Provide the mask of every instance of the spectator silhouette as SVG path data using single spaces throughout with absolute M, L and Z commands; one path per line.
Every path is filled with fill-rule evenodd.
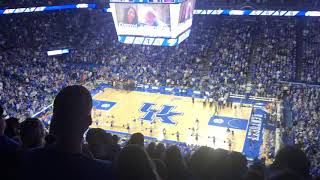
M 88 143 L 88 147 L 92 154 L 93 154 L 94 158 L 104 160 L 110 160 L 112 144 L 112 137 L 111 135 L 106 133 L 105 130 L 104 130 L 100 128 L 93 128 L 88 131 L 86 136 L 86 140 Z
M 168 180 L 178 180 L 176 179 L 183 180 L 188 179 L 189 176 L 187 170 L 185 163 L 179 148 L 175 145 L 168 148 L 165 154 L 165 160 L 164 160 L 168 168 Z
M 140 133 L 136 133 L 132 134 L 132 135 L 129 141 L 128 140 L 128 144 L 134 144 L 139 145 L 143 147 L 144 145 L 144 135 Z
M 18 143 L 17 143 L 5 135 L 6 124 L 6 120 L 4 118 L 4 111 L 2 107 L 0 105 L 0 163 L 1 175 L 1 179 L 14 179 L 15 177 L 17 165 L 16 167 L 17 158 L 16 153 L 19 146 Z
M 229 152 L 227 150 L 221 149 L 215 149 L 212 156 L 211 173 L 212 179 L 223 179 L 223 180 L 228 178 L 228 174 L 230 169 L 229 170 L 228 164 L 226 161 L 226 160 L 228 157 Z
M 28 118 L 20 124 L 20 129 L 21 142 L 22 142 L 21 148 L 23 151 L 29 149 L 38 147 L 42 147 L 44 144 L 45 130 L 44 126 L 40 120 L 36 118 Z
M 227 174 L 227 178 L 230 180 L 242 179 L 242 177 L 246 174 L 248 169 L 247 166 L 247 160 L 245 156 L 238 152 L 231 152 L 226 159 L 226 165 L 229 170 L 229 172 L 225 174 Z
M 164 156 L 166 148 L 164 144 L 162 143 L 158 143 L 156 146 L 154 156 L 155 159 L 159 159 L 163 160 L 164 158 Z
M 76 85 L 63 88 L 55 98 L 53 108 L 53 115 L 50 127 L 50 134 L 53 134 L 56 138 L 56 143 L 48 147 L 34 150 L 27 152 L 23 160 L 22 173 L 22 179 L 39 180 L 44 178 L 48 180 L 59 179 L 75 179 L 79 180 L 98 179 L 113 179 L 110 165 L 102 161 L 93 160 L 82 154 L 82 147 L 83 135 L 84 133 L 92 122 L 91 116 L 92 98 L 89 91 L 85 87 Z M 48 169 L 52 172 L 48 177 Z M 37 173 L 33 173 L 35 169 L 37 169 Z
M 120 152 L 121 150 L 121 148 L 119 144 L 118 143 L 120 139 L 117 135 L 113 135 L 112 138 L 112 146 L 113 160 L 115 160 Z
M 6 125 L 5 132 L 4 132 L 6 136 L 16 141 L 16 142 L 20 142 L 20 138 L 19 133 L 20 128 L 19 119 L 17 118 L 11 117 L 6 120 Z
M 151 158 L 155 158 L 155 153 L 156 143 L 154 142 L 150 142 L 147 147 L 146 150 Z
M 208 147 L 200 147 L 199 149 L 195 151 L 191 157 L 189 167 L 192 174 L 193 179 L 196 180 L 204 180 L 211 179 L 211 165 L 212 161 L 213 149 Z
M 275 160 L 273 164 L 272 165 L 272 169 L 277 170 L 290 170 L 301 176 L 305 178 L 308 178 L 309 176 L 310 162 L 307 158 L 304 152 L 298 148 L 293 146 L 287 146 L 281 149 L 280 149 L 275 158 Z
M 136 144 L 130 144 L 125 147 L 120 153 L 118 159 L 116 169 L 116 179 L 119 180 L 159 180 L 159 178 L 155 168 L 147 153 L 144 149 L 144 148 Z

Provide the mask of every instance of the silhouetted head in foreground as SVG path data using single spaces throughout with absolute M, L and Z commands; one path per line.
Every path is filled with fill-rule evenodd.
M 44 126 L 40 120 L 36 118 L 28 118 L 20 124 L 20 133 L 22 144 L 22 148 L 27 149 L 33 148 L 40 147 L 44 144 L 45 130 Z
M 91 116 L 92 102 L 92 98 L 90 92 L 84 87 L 79 85 L 70 86 L 66 87 L 59 92 L 54 101 L 53 110 L 53 114 L 52 121 L 50 125 L 50 134 L 54 135 L 57 139 L 57 143 L 60 144 L 66 145 L 69 143 L 74 143 L 78 144 L 82 142 L 84 132 L 88 129 L 92 122 Z
M 174 146 L 170 146 L 166 151 L 164 161 L 166 164 L 168 168 L 168 180 L 172 180 L 179 179 L 183 180 L 187 178 L 189 175 L 187 171 L 185 163 L 179 148 L 177 146 L 173 145 Z
M 129 144 L 134 144 L 142 146 L 144 146 L 144 135 L 140 133 L 136 133 L 132 134 L 132 135 L 128 143 Z
M 86 136 L 86 140 L 88 144 L 88 147 L 91 152 L 95 158 L 100 159 L 105 159 L 105 161 L 110 153 L 111 153 L 112 137 L 110 134 L 106 133 L 106 131 L 100 128 L 93 128 L 88 131 Z
M 247 173 L 248 168 L 247 167 L 247 161 L 246 157 L 242 154 L 238 152 L 231 152 L 226 159 L 226 166 L 231 170 L 227 174 L 228 179 L 233 180 L 243 176 Z
M 273 168 L 277 170 L 290 170 L 298 175 L 302 176 L 306 178 L 310 175 L 309 174 L 310 163 L 306 156 L 304 152 L 298 148 L 293 146 L 287 146 L 281 149 L 280 149 L 275 158 L 275 160 L 273 164 Z
M 20 124 L 19 123 L 19 119 L 14 117 L 10 117 L 10 118 L 6 120 L 6 125 L 5 132 L 4 132 L 6 136 L 8 136 L 10 138 L 17 139 L 17 138 L 19 135 Z
M 210 179 L 211 177 L 212 169 L 211 165 L 212 163 L 213 153 L 213 149 L 208 147 L 201 147 L 196 151 L 195 151 L 191 157 L 190 162 L 190 169 L 194 179 L 199 179 L 203 180 Z
M 138 145 L 128 145 L 123 149 L 119 155 L 117 164 L 116 171 L 117 180 L 135 180 L 133 179 L 140 180 L 158 180 L 159 178 L 154 166 L 148 155 L 144 149 L 144 148 Z

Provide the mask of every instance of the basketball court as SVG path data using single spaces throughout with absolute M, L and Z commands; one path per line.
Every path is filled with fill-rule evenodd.
M 204 145 L 216 148 L 221 148 L 241 152 L 242 153 L 252 112 L 252 107 L 240 107 L 240 103 L 234 102 L 229 107 L 219 108 L 216 102 L 211 105 L 207 102 L 205 105 L 203 98 L 195 98 L 183 96 L 170 95 L 158 93 L 135 91 L 130 91 L 115 89 L 111 87 L 105 87 L 93 94 L 94 104 L 92 115 L 93 121 L 92 128 L 97 127 L 102 128 L 114 133 L 125 133 L 131 134 L 137 132 L 141 132 L 146 136 L 154 138 L 160 141 L 165 140 L 180 142 L 188 144 Z

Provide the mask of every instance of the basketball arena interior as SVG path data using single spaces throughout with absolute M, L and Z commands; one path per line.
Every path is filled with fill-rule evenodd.
M 81 0 L 54 0 L 48 1 L 2 0 L 0 7 L 0 179 L 45 180 L 71 179 L 86 180 L 282 180 L 320 180 L 320 0 L 314 0 Z

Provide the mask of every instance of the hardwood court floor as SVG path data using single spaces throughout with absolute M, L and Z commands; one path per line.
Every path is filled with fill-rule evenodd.
M 147 136 L 153 137 L 163 141 L 163 139 L 177 141 L 176 132 L 179 131 L 180 137 L 178 141 L 192 144 L 205 145 L 216 148 L 230 149 L 235 151 L 242 152 L 243 147 L 246 136 L 246 129 L 229 129 L 235 133 L 232 137 L 231 133 L 227 133 L 227 128 L 223 127 L 208 125 L 209 121 L 215 112 L 215 107 L 203 106 L 202 99 L 196 99 L 193 104 L 191 97 L 185 97 L 144 92 L 119 90 L 110 88 L 106 88 L 94 96 L 93 99 L 103 102 L 115 102 L 114 106 L 107 110 L 97 106 L 93 108 L 92 116 L 93 118 L 93 123 L 91 127 L 97 127 L 113 131 L 125 133 L 130 133 L 140 132 Z M 237 105 L 237 111 L 233 108 L 226 108 L 218 110 L 218 116 L 242 119 L 249 121 L 252 109 L 247 107 L 239 108 L 239 104 L 233 104 L 233 107 Z M 165 105 L 172 107 L 169 112 L 182 113 L 174 116 L 168 116 L 176 125 L 164 123 L 162 118 L 157 117 L 157 113 L 163 109 Z M 141 109 L 145 103 L 150 103 L 154 104 L 151 109 L 157 111 L 153 114 L 152 121 L 157 123 L 150 123 L 151 121 L 144 120 L 142 125 L 140 119 L 146 115 L 149 111 L 141 112 Z M 163 129 L 166 128 L 166 136 L 163 135 Z M 231 149 L 228 145 L 228 141 L 232 142 Z M 199 120 L 198 131 L 196 120 L 197 118 Z M 213 135 L 216 139 L 215 145 L 213 143 Z M 197 141 L 194 134 L 198 133 L 198 139 Z M 196 128 L 194 132 L 192 132 L 192 128 Z M 111 127 L 111 123 L 113 120 L 113 127 Z M 150 128 L 152 128 L 152 135 L 150 132 Z M 129 126 L 129 131 L 127 128 Z

